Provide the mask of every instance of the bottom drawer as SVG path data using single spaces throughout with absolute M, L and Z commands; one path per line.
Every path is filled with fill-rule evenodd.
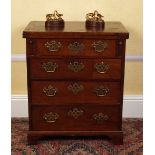
M 84 105 L 57 105 L 55 106 L 34 106 L 31 108 L 31 112 L 32 116 L 31 119 L 32 124 L 29 126 L 31 126 L 31 130 L 44 131 L 109 131 L 120 130 L 121 127 L 120 114 L 121 113 L 120 106 L 114 106 L 88 105 L 90 106 Z

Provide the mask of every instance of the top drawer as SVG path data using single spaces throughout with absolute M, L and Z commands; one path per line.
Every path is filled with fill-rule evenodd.
M 100 57 L 114 57 L 116 54 L 116 40 L 105 40 L 99 39 L 101 40 L 89 39 L 37 39 L 34 43 L 34 50 L 36 55 L 45 56 L 82 56 L 95 57 L 93 56 Z

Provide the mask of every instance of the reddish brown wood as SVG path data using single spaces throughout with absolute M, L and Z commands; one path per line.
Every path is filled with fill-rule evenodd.
M 121 132 L 117 134 L 113 134 L 109 135 L 110 138 L 113 144 L 118 145 L 123 145 L 123 132 Z
M 31 134 L 28 133 L 27 137 L 28 145 L 36 145 L 38 141 L 38 139 L 39 141 L 42 136 L 36 135 L 36 136 L 30 133 Z
M 37 131 L 115 131 L 120 130 L 119 121 L 119 106 L 100 106 L 86 104 L 84 105 L 71 104 L 65 105 L 58 105 L 58 104 L 55 106 L 33 106 L 32 109 L 32 130 Z M 56 113 L 60 116 L 59 117 L 55 122 L 51 123 L 46 122 L 43 118 L 44 114 L 46 114 L 50 112 Z M 98 114 L 101 113 L 107 116 L 108 116 L 107 120 L 99 121 L 99 122 L 93 119 L 93 114 Z M 70 111 L 75 110 L 75 108 L 84 112 L 76 118 L 73 118 L 76 116 L 68 115 L 69 110 Z
M 109 140 L 116 145 L 122 145 L 123 143 L 123 132 L 121 131 L 29 131 L 28 134 L 28 144 L 37 144 L 39 139 L 40 140 L 42 139 L 40 138 L 47 137 L 51 137 L 51 138 L 53 137 L 62 138 L 62 136 L 64 137 L 68 137 L 68 134 L 71 138 L 72 136 L 76 137 L 75 136 L 79 137 L 83 136 L 81 137 L 90 137 L 91 135 L 91 138 L 95 138 L 99 137 L 100 139 L 101 135 L 103 137 L 108 136 Z M 106 139 L 107 141 L 107 138 Z
M 84 59 L 76 58 L 58 59 L 54 58 L 48 59 L 50 58 L 41 59 L 36 58 L 38 59 L 33 58 L 35 59 L 31 59 L 30 66 L 31 64 L 31 78 L 34 79 L 63 79 L 61 80 L 68 79 L 91 79 L 101 79 L 99 80 L 108 79 L 117 80 L 121 78 L 121 60 L 119 59 Z M 75 62 L 82 63 L 84 66 L 85 67 L 81 70 L 77 72 L 73 71 L 68 68 L 68 64 Z M 58 67 L 54 72 L 48 72 L 43 68 L 43 64 L 49 62 L 57 63 Z M 97 64 L 101 63 L 102 61 L 104 64 L 109 66 L 106 72 L 104 73 L 100 73 L 95 69 L 94 65 Z
M 86 57 L 84 56 L 93 57 L 95 56 L 100 57 L 114 57 L 116 52 L 116 44 L 115 40 L 96 39 L 75 39 L 77 38 L 69 39 L 55 39 L 51 38 L 53 39 L 38 39 L 36 42 L 36 47 L 37 53 L 33 53 L 40 56 L 58 56 L 62 57 L 67 56 L 73 56 L 78 57 L 76 56 Z M 55 52 L 50 52 L 48 48 L 45 47 L 45 43 L 52 41 L 60 42 L 61 46 L 59 50 Z M 102 52 L 96 52 L 94 48 L 93 47 L 93 43 L 97 43 L 98 41 L 102 41 L 107 44 L 107 48 Z M 69 49 L 69 45 L 74 43 L 75 42 L 82 44 L 84 46 L 82 50 L 77 52 Z
M 121 128 L 122 122 L 122 112 L 123 97 L 124 75 L 125 53 L 125 44 L 126 40 L 129 36 L 129 34 L 120 22 L 105 22 L 105 28 L 102 30 L 89 30 L 85 28 L 85 22 L 65 22 L 65 26 L 64 29 L 46 29 L 44 23 L 40 21 L 34 21 L 29 23 L 29 24 L 23 32 L 23 36 L 26 40 L 27 70 L 28 90 L 29 121 L 28 144 L 35 144 L 41 137 L 46 136 L 108 136 L 114 144 L 122 144 L 123 140 L 123 133 Z M 59 119 L 54 123 L 46 123 L 43 117 L 44 113 L 54 112 L 59 114 Z M 68 63 L 77 61 L 82 62 L 84 66 L 84 69 L 78 72 L 74 72 L 68 69 Z M 74 82 L 83 85 L 84 90 L 76 94 L 69 92 L 67 87 Z M 94 64 L 98 63 L 103 62 L 109 65 L 109 70 L 105 73 L 102 74 L 97 72 L 94 68 Z M 41 65 L 51 61 L 58 64 L 58 68 L 52 73 L 46 72 Z M 106 113 L 110 118 L 101 123 L 95 122 L 92 118 L 93 113 Z M 108 88 L 110 92 L 105 96 L 99 97 L 92 91 L 97 87 L 101 85 Z M 47 87 L 51 85 L 58 88 L 58 91 L 55 96 L 51 97 L 47 96 L 43 91 L 43 87 Z M 51 41 L 56 41 L 61 43 L 61 48 L 53 52 L 48 49 L 45 44 Z M 68 116 L 68 111 L 74 108 L 78 108 L 83 110 L 83 115 L 75 119 L 75 118 Z M 93 43 L 98 41 L 102 41 L 106 42 L 107 46 L 102 52 L 97 52 L 94 50 Z M 83 44 L 83 49 L 77 52 L 70 50 L 69 45 L 74 42 Z
M 32 104 L 38 105 L 42 104 L 46 104 L 51 105 L 51 104 L 64 103 L 64 104 L 71 103 L 75 103 L 73 104 L 80 103 L 86 103 L 91 104 L 91 103 L 110 104 L 120 104 L 120 83 L 118 82 L 95 82 L 89 81 L 84 82 L 82 81 L 50 81 L 33 81 L 31 84 Z M 94 92 L 96 88 L 100 87 L 98 86 L 103 86 L 108 89 L 109 89 L 109 91 L 106 96 L 97 96 L 95 92 Z M 76 82 L 78 85 L 82 85 L 83 86 L 83 90 L 80 91 L 76 94 L 75 94 L 71 91 L 68 90 L 68 86 L 71 85 L 72 85 Z M 58 89 L 56 94 L 54 95 L 56 96 L 47 96 L 43 91 L 44 88 L 48 88 L 49 85 L 53 86 L 53 87 Z
M 30 22 L 23 32 L 23 37 L 28 38 L 77 38 L 75 39 L 80 38 L 96 38 L 117 39 L 121 38 L 123 39 L 127 39 L 129 38 L 129 34 L 123 25 L 119 22 L 105 22 L 105 26 L 104 29 L 98 30 L 87 30 L 85 26 L 85 22 L 65 22 L 64 30 L 63 28 L 62 30 L 56 29 L 49 29 L 49 30 L 45 28 L 44 21 L 33 21 L 31 22 Z

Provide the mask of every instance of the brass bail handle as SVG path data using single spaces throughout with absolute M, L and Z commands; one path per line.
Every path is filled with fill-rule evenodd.
M 56 95 L 58 91 L 58 89 L 57 88 L 50 85 L 48 87 L 44 87 L 43 89 L 43 93 L 44 92 L 46 96 L 52 97 Z
M 94 91 L 98 97 L 104 97 L 108 95 L 109 91 L 109 89 L 101 85 L 102 86 L 100 86 L 96 88 L 95 89 Z
M 48 112 L 50 113 L 46 113 L 43 115 L 43 119 L 48 123 L 52 123 L 56 122 L 56 121 L 59 117 L 59 115 L 58 114 L 53 112 Z
M 45 47 L 50 51 L 48 52 L 58 52 L 62 46 L 62 44 L 60 42 L 53 40 L 50 41 L 45 43 Z
M 46 62 L 48 63 L 44 63 L 43 62 L 42 67 L 46 72 L 55 72 L 58 67 L 58 64 L 57 64 L 53 62 Z
M 108 64 L 106 64 L 103 62 L 99 63 L 97 63 L 94 65 L 94 69 L 99 73 L 103 74 L 107 72 L 110 68 Z

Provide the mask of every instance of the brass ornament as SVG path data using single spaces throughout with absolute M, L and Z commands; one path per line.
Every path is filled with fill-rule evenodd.
M 50 85 L 48 87 L 44 87 L 43 90 L 43 91 L 46 95 L 47 96 L 51 97 L 55 96 L 58 91 L 58 89 Z
M 61 43 L 54 40 L 51 41 L 46 43 L 45 42 L 45 47 L 51 52 L 55 52 L 59 51 L 60 47 L 61 49 L 62 44 Z
M 92 46 L 95 50 L 95 51 L 100 53 L 105 51 L 105 50 L 108 46 L 107 42 L 103 41 L 96 41 L 98 42 L 94 42 L 92 45 Z
M 93 28 L 96 32 L 97 29 L 102 30 L 103 29 L 105 24 L 103 19 L 104 15 L 103 17 L 102 15 L 98 13 L 99 12 L 95 10 L 93 13 L 87 13 L 86 16 L 86 20 L 85 25 L 87 29 L 93 30 Z
M 95 121 L 99 123 L 105 121 L 107 121 L 109 118 L 109 116 L 105 114 L 101 113 L 95 113 L 97 114 L 93 114 L 92 117 Z
M 46 20 L 49 21 L 61 21 L 62 19 L 63 14 L 59 14 L 57 10 L 55 10 L 53 14 L 47 14 L 46 16 Z
M 42 67 L 46 72 L 56 72 L 54 71 L 58 68 L 58 64 L 57 64 L 53 62 L 46 62 L 48 63 L 44 63 L 43 62 Z
M 80 109 L 76 108 L 72 108 L 74 109 L 68 111 L 68 116 L 71 116 L 76 119 L 81 116 L 83 115 L 84 111 Z
M 78 84 L 79 83 L 74 82 L 76 83 L 71 84 L 68 86 L 68 90 L 72 92 L 74 95 L 75 93 L 75 95 L 84 90 L 84 87 L 83 86 Z
M 94 91 L 95 92 L 97 96 L 102 97 L 106 96 L 109 92 L 109 89 L 104 87 L 105 86 L 100 85 L 102 86 L 97 87 Z
M 103 16 L 102 15 L 98 13 L 99 12 L 95 10 L 94 13 L 90 13 L 86 14 L 86 20 L 92 21 L 96 21 L 101 22 L 104 20 L 101 18 L 105 17 Z
M 58 13 L 58 11 L 56 10 L 53 12 L 55 13 L 49 14 L 46 15 L 45 28 L 50 30 L 55 29 L 59 30 L 63 30 L 64 26 L 64 20 L 62 18 L 63 14 Z
M 104 62 L 99 62 L 101 63 L 96 63 L 94 66 L 94 68 L 97 72 L 102 74 L 107 72 L 109 69 L 109 65 L 108 64 L 104 64 Z
M 84 68 L 84 64 L 79 62 L 70 62 L 68 66 L 68 69 L 74 72 L 78 72 L 83 70 Z
M 60 116 L 56 113 L 50 112 L 49 113 L 45 113 L 43 116 L 43 119 L 48 123 L 52 123 L 56 122 L 56 121 L 59 117 Z

